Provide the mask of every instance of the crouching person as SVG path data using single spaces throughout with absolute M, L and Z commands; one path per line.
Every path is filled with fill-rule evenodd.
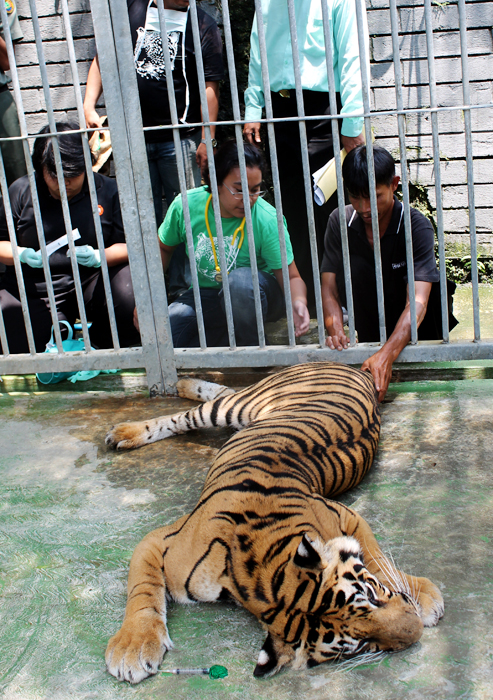
M 348 234 L 355 325 L 359 342 L 378 342 L 380 337 L 373 241 L 376 234 L 380 239 L 387 342 L 362 365 L 362 369 L 371 371 L 381 402 L 385 396 L 391 377 L 392 365 L 411 338 L 411 321 L 406 254 L 403 204 L 394 196 L 400 179 L 395 173 L 395 161 L 384 148 L 373 147 L 378 215 L 378 231 L 374 231 L 371 216 L 366 146 L 359 146 L 348 154 L 343 164 L 343 176 L 350 203 L 345 210 Z M 439 278 L 434 252 L 434 232 L 431 224 L 416 208 L 410 210 L 413 249 L 416 319 L 420 340 L 432 340 L 442 338 Z M 344 330 L 342 307 L 347 307 L 346 300 L 339 215 L 337 210 L 331 214 L 324 241 L 324 254 L 321 270 L 324 323 L 328 336 L 325 343 L 331 348 L 341 350 L 349 345 Z M 457 321 L 450 312 L 449 325 L 450 329 L 457 325 Z
M 75 241 L 76 259 L 80 276 L 86 313 L 92 324 L 90 331 L 91 343 L 100 348 L 113 347 L 105 294 L 101 272 L 101 256 L 97 243 L 92 207 L 87 179 L 81 133 L 69 133 L 79 128 L 77 123 L 59 122 L 57 126 L 59 147 L 72 229 L 78 229 L 81 238 Z M 9 197 L 36 350 L 42 352 L 51 336 L 52 321 L 28 175 L 16 180 L 9 188 Z M 120 345 L 129 346 L 140 342 L 140 337 L 133 324 L 134 297 L 116 182 L 95 172 L 94 177 L 100 219 L 110 280 Z M 48 126 L 43 129 L 35 140 L 32 157 L 44 235 L 47 244 L 60 238 L 66 232 L 51 137 L 43 135 L 50 131 Z M 4 201 L 0 198 L 0 261 L 8 267 L 0 282 L 0 301 L 10 353 L 25 353 L 29 351 L 5 210 Z M 65 245 L 48 256 L 58 318 L 73 323 L 80 314 L 77 303 L 72 265 Z
M 222 144 L 214 158 L 218 187 L 220 211 L 225 247 L 236 341 L 239 346 L 259 345 L 251 269 L 245 222 L 243 197 L 237 146 L 233 139 Z M 279 236 L 275 209 L 262 199 L 265 162 L 262 152 L 251 144 L 245 144 L 244 148 L 263 318 L 264 321 L 274 321 L 286 314 L 283 290 Z M 229 345 L 223 291 L 209 174 L 206 170 L 205 177 L 207 185 L 187 192 L 207 344 L 211 346 Z M 174 347 L 199 347 L 199 339 L 193 290 L 189 289 L 169 306 L 169 312 Z M 306 297 L 306 287 L 295 266 L 288 230 L 284 227 L 293 313 L 296 337 L 309 331 L 309 316 Z M 175 248 L 182 242 L 186 243 L 182 196 L 180 194 L 173 202 L 159 231 L 161 253 L 165 272 Z

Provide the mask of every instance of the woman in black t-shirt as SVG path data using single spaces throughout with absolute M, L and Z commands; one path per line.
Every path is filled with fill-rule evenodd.
M 101 270 L 101 256 L 97 243 L 95 227 L 86 173 L 81 135 L 77 133 L 62 133 L 58 139 L 72 230 L 78 229 L 80 238 L 75 241 L 76 255 L 88 321 L 92 322 L 90 333 L 92 345 L 102 348 L 113 346 L 112 342 Z M 36 348 L 38 352 L 43 351 L 50 337 L 52 322 L 29 181 L 26 176 L 15 181 L 9 189 L 10 205 Z M 115 181 L 95 173 L 94 178 L 106 260 L 108 266 L 120 344 L 126 346 L 138 343 L 140 338 L 132 323 L 133 310 L 135 305 L 117 188 Z M 55 241 L 66 233 L 51 137 L 38 135 L 33 148 L 33 162 L 41 216 L 46 244 Z M 0 301 L 10 354 L 29 352 L 4 203 L 0 200 L 0 261 L 8 267 L 0 280 Z M 80 314 L 77 304 L 72 264 L 67 254 L 68 246 L 64 245 L 49 256 L 50 269 L 59 319 L 73 323 Z M 76 123 L 61 122 L 57 126 L 57 132 L 68 132 L 80 129 Z M 39 134 L 50 132 L 46 126 Z

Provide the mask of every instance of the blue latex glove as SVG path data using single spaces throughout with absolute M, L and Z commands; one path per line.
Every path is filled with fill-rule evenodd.
M 101 267 L 101 259 L 100 252 L 89 245 L 84 245 L 80 246 L 76 246 L 75 249 L 76 253 L 76 257 L 78 264 L 83 266 L 97 268 Z
M 113 374 L 119 371 L 115 369 L 110 370 L 106 370 L 80 371 L 76 373 L 70 377 L 68 377 L 68 381 L 72 383 L 79 381 L 86 381 L 95 377 L 101 374 Z
M 26 264 L 33 268 L 42 268 L 43 266 L 41 251 L 36 251 L 32 248 L 19 248 L 19 258 L 21 262 Z

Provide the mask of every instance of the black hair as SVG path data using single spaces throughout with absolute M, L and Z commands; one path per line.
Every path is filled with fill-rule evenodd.
M 366 145 L 361 145 L 351 150 L 344 160 L 342 171 L 344 182 L 347 189 L 351 195 L 358 196 L 369 197 L 369 185 L 366 149 Z M 374 166 L 376 185 L 391 185 L 395 174 L 395 161 L 391 154 L 385 149 L 374 145 L 373 150 Z
M 218 185 L 222 184 L 227 175 L 235 168 L 239 167 L 239 160 L 237 143 L 235 139 L 228 139 L 218 149 L 214 157 L 214 163 L 216 171 L 216 178 Z M 266 166 L 266 161 L 263 153 L 258 147 L 245 141 L 244 148 L 246 167 L 260 169 L 263 177 L 265 176 Z M 209 169 L 207 165 L 204 171 L 203 176 L 209 191 L 211 191 L 211 186 Z
M 81 133 L 67 133 L 57 137 L 60 153 L 64 178 L 70 178 L 77 177 L 86 171 Z M 56 171 L 54 151 L 51 136 L 41 136 L 51 131 L 47 124 L 39 133 L 34 143 L 32 158 L 33 166 L 38 176 L 42 177 L 44 168 L 52 177 L 56 177 Z M 60 122 L 56 124 L 57 132 L 75 131 L 79 129 L 79 125 L 75 122 Z

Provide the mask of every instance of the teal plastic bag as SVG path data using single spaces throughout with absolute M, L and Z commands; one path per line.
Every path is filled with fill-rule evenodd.
M 43 384 L 53 384 L 58 383 L 64 380 L 68 380 L 73 383 L 80 381 L 86 381 L 101 374 L 113 374 L 118 372 L 117 368 L 108 370 L 84 370 L 68 372 L 36 373 L 36 377 L 39 382 Z M 85 347 L 83 339 L 73 339 L 73 330 L 71 326 L 67 321 L 61 320 L 60 323 L 66 326 L 68 330 L 68 338 L 62 341 L 62 345 L 65 352 L 84 351 Z M 57 353 L 58 349 L 54 341 L 54 331 L 52 326 L 52 331 L 50 340 L 46 347 L 45 352 Z M 80 330 L 81 325 L 76 323 L 75 328 Z M 93 324 L 87 324 L 89 328 Z
M 85 347 L 83 339 L 73 339 L 73 330 L 70 324 L 66 321 L 61 320 L 60 323 L 66 326 L 68 330 L 68 338 L 62 341 L 62 345 L 65 352 L 83 351 Z M 39 382 L 43 384 L 56 384 L 77 374 L 77 371 L 72 371 L 70 372 L 55 372 L 37 373 L 36 377 Z M 57 347 L 54 341 L 54 333 L 53 326 L 50 340 L 46 347 L 45 353 L 58 353 Z
M 80 371 L 67 378 L 71 383 L 75 383 L 78 381 L 86 381 L 95 377 L 101 374 L 113 374 L 119 371 L 116 369 L 111 369 L 109 370 L 96 370 Z

